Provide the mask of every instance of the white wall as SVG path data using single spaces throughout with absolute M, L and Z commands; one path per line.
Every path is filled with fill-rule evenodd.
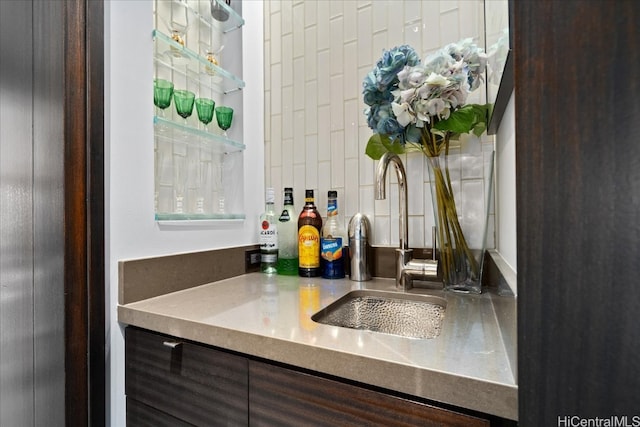
M 160 229 L 154 218 L 152 96 L 153 63 L 152 56 L 152 1 L 130 1 L 108 1 L 105 6 L 105 118 L 106 204 L 107 302 L 107 375 L 108 381 L 107 402 L 109 426 L 125 426 L 124 371 L 124 345 L 122 329 L 117 321 L 118 263 L 121 260 L 197 251 L 256 243 L 257 218 L 263 207 L 264 174 L 255 172 L 264 169 L 263 132 L 263 105 L 255 100 L 263 98 L 262 54 L 263 14 L 261 2 L 243 2 L 243 13 L 246 23 L 243 35 L 243 58 L 245 70 L 252 70 L 243 76 L 247 84 L 244 93 L 244 141 L 247 146 L 244 158 L 244 201 L 246 220 L 238 225 L 214 228 Z
M 517 241 L 516 230 L 516 182 L 515 149 L 516 142 L 515 129 L 515 106 L 514 95 L 512 94 L 502 119 L 496 140 L 496 249 L 505 261 L 513 270 L 517 272 L 516 245 Z M 513 293 L 517 293 L 515 288 Z

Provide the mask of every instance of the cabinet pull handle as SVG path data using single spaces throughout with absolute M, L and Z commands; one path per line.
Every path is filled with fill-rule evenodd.
M 182 345 L 182 342 L 172 341 L 164 341 L 163 344 L 165 346 L 174 349 Z

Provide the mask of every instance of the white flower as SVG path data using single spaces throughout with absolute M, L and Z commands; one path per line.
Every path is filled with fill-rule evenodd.
M 426 77 L 424 70 L 420 67 L 414 67 L 405 66 L 405 68 L 397 74 L 399 81 L 398 87 L 401 89 L 405 89 L 414 88 L 419 86 L 423 84 Z
M 449 82 L 450 81 L 440 74 L 435 74 L 437 73 L 432 72 L 426 80 L 426 83 L 432 86 L 446 86 Z
M 428 110 L 428 102 L 430 101 L 424 100 L 419 100 L 415 102 L 414 106 L 414 110 L 416 113 L 417 119 L 421 121 L 421 122 L 425 122 L 429 123 L 430 121 L 430 116 Z
M 432 87 L 426 84 L 425 84 L 419 88 L 417 92 L 418 95 L 420 99 L 428 99 L 432 97 Z
M 393 102 L 391 105 L 394 114 L 398 122 L 401 126 L 405 127 L 409 124 L 415 122 L 415 116 L 412 110 L 410 105 L 408 103 L 404 102 L 400 104 Z
M 411 104 L 416 98 L 416 89 L 411 88 L 411 89 L 404 90 L 399 93 L 399 96 L 396 97 L 396 102 L 403 103 Z
M 437 115 L 441 115 L 444 110 L 445 110 L 446 106 L 445 102 L 441 98 L 437 98 L 428 101 L 426 106 L 429 115 L 433 116 Z

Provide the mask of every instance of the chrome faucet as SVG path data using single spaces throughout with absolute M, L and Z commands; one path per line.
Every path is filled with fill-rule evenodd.
M 396 251 L 396 287 L 405 290 L 412 288 L 414 279 L 430 281 L 437 281 L 437 269 L 438 265 L 435 259 L 435 243 L 433 246 L 433 260 L 412 259 L 413 250 L 409 248 L 408 241 L 408 197 L 406 177 L 406 173 L 401 160 L 396 154 L 387 152 L 380 159 L 376 169 L 375 186 L 375 200 L 386 200 L 386 175 L 389 163 L 394 163 L 396 173 L 399 187 L 399 247 Z

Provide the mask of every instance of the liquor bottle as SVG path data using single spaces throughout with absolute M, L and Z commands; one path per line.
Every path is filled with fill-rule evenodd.
M 261 258 L 261 272 L 268 274 L 275 274 L 277 271 L 278 242 L 277 223 L 274 205 L 275 199 L 274 188 L 266 188 L 265 211 L 260 217 L 259 241 Z
M 303 277 L 315 277 L 320 276 L 320 234 L 322 226 L 322 218 L 316 207 L 313 190 L 306 190 L 305 195 L 305 204 L 298 218 L 298 254 L 299 252 L 298 274 Z
M 337 197 L 337 191 L 328 191 L 327 220 L 322 229 L 321 248 L 321 273 L 323 278 L 332 279 L 345 278 L 344 258 L 343 245 L 346 241 L 344 229 L 339 219 Z
M 295 211 L 293 193 L 293 189 L 287 186 L 284 190 L 284 198 L 283 209 L 278 220 L 277 228 L 278 234 L 278 249 L 277 272 L 282 275 L 298 275 L 298 227 L 295 215 Z

